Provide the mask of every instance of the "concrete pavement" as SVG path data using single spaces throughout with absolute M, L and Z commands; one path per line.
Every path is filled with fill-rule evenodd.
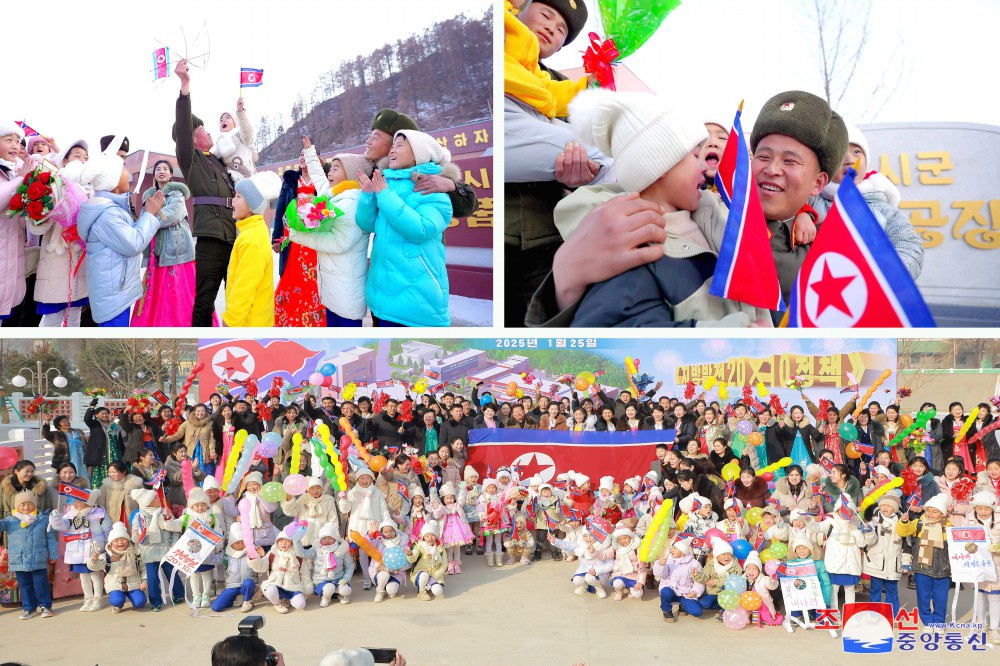
M 357 574 L 351 604 L 319 609 L 316 597 L 310 597 L 306 609 L 281 616 L 268 604 L 259 604 L 252 613 L 266 617 L 261 637 L 284 654 L 287 666 L 314 666 L 325 653 L 346 646 L 399 648 L 409 665 L 549 664 L 558 666 L 583 663 L 589 666 L 693 663 L 702 664 L 729 663 L 733 664 L 814 663 L 828 659 L 847 664 L 862 662 L 860 658 L 843 654 L 841 642 L 825 631 L 798 630 L 791 636 L 778 626 L 730 631 L 707 614 L 703 620 L 682 616 L 676 624 L 664 624 L 654 591 L 647 590 L 642 600 L 615 601 L 574 595 L 569 580 L 576 564 L 546 559 L 540 563 L 488 569 L 481 556 L 464 557 L 464 574 L 447 578 L 445 600 L 419 602 L 411 585 L 404 589 L 404 597 L 373 604 L 374 591 L 363 591 Z M 146 609 L 113 615 L 108 607 L 97 613 L 79 613 L 81 598 L 57 600 L 53 619 L 17 620 L 20 608 L 0 609 L 0 656 L 35 666 L 53 664 L 110 666 L 114 665 L 209 664 L 211 645 L 232 633 L 243 616 L 238 610 L 218 615 L 205 608 L 202 616 L 193 617 L 190 608 L 167 608 L 156 614 Z M 975 653 L 966 645 L 959 651 L 926 651 L 920 645 L 907 655 L 897 649 L 886 663 L 931 664 L 996 661 L 995 650 Z M 968 588 L 960 594 L 960 616 L 968 619 L 972 593 Z M 901 585 L 904 607 L 915 604 L 913 593 Z

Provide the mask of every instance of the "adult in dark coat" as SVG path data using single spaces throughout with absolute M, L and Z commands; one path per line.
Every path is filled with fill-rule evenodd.
M 441 441 L 449 443 L 459 436 L 467 443 L 470 429 L 465 420 L 462 407 L 456 403 L 451 407 L 449 418 L 445 420 L 442 424 L 439 432 Z
M 159 441 L 163 436 L 163 431 L 156 424 L 151 421 L 145 412 L 123 414 L 119 424 L 123 434 L 123 450 L 122 460 L 129 465 L 137 461 L 143 449 L 148 448 L 154 449 L 160 461 L 164 463 L 169 455 L 168 445 Z M 146 445 L 147 437 L 149 442 L 150 446 Z
M 941 447 L 944 461 L 955 455 L 955 440 L 954 435 L 956 427 L 960 427 L 968 417 L 964 412 L 962 404 L 958 402 L 953 402 L 949 407 L 949 413 L 941 419 L 942 439 Z
M 81 429 L 72 428 L 69 417 L 62 415 L 55 418 L 51 427 L 47 419 L 42 428 L 42 436 L 55 446 L 51 461 L 51 466 L 57 472 L 64 463 L 71 462 L 68 437 L 71 432 L 77 435 L 85 450 L 87 441 L 86 436 Z M 87 470 L 77 470 L 85 476 Z
M 805 415 L 804 409 L 800 405 L 795 405 L 789 411 L 780 427 L 779 431 L 783 441 L 783 448 L 790 453 L 793 449 L 796 435 L 801 435 L 806 450 L 812 463 L 817 462 L 813 447 L 814 443 L 818 444 L 824 440 L 823 435 L 809 420 Z M 794 461 L 797 465 L 802 461 Z
M 381 412 L 372 417 L 371 421 L 368 425 L 368 437 L 378 441 L 380 450 L 385 450 L 390 446 L 399 446 L 406 426 L 399 419 L 397 400 L 389 399 Z
M 95 467 L 108 464 L 113 461 L 109 456 L 109 446 L 118 447 L 117 437 L 112 433 L 110 439 L 114 441 L 109 442 L 109 434 L 108 430 L 112 424 L 110 410 L 105 406 L 97 407 L 97 399 L 93 399 L 84 416 L 84 421 L 90 430 L 86 445 L 84 462 L 89 467 Z
M 283 250 L 280 246 L 281 240 L 285 235 L 287 227 L 285 219 L 285 214 L 288 204 L 296 199 L 299 180 L 302 176 L 303 170 L 300 163 L 300 169 L 286 169 L 282 175 L 282 186 L 277 200 L 274 218 L 272 225 L 272 249 L 279 254 L 279 276 L 283 274 L 291 246 L 287 245 Z
M 213 145 L 211 136 L 200 119 L 192 113 L 189 66 L 186 60 L 181 59 L 174 71 L 181 80 L 181 90 L 176 105 L 173 135 L 178 165 L 192 196 L 193 212 L 193 235 L 196 239 L 196 290 L 192 321 L 193 327 L 211 327 L 216 296 L 226 276 L 230 257 L 237 232 L 232 209 L 232 198 L 235 192 L 232 180 L 224 163 L 209 152 Z
M 505 423 L 505 428 L 530 429 L 537 429 L 537 420 L 532 417 L 525 415 L 525 411 L 523 405 L 519 404 L 514 404 L 511 409 L 511 414 Z
M 436 416 L 432 410 L 426 410 L 420 420 L 414 420 L 406 429 L 404 434 L 407 442 L 417 450 L 419 456 L 428 452 L 428 437 L 432 442 L 437 441 L 437 446 L 431 448 L 434 450 L 443 443 L 440 437 L 440 424 L 437 423 Z

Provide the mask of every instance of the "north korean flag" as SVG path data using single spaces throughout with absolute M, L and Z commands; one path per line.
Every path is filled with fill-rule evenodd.
M 240 87 L 258 87 L 262 85 L 263 69 L 247 68 L 241 68 L 241 74 Z
M 544 483 L 552 483 L 558 474 L 571 470 L 583 473 L 595 481 L 606 474 L 621 479 L 647 472 L 651 461 L 655 459 L 655 444 L 674 442 L 675 430 L 623 432 L 593 432 L 547 431 L 512 429 L 475 429 L 470 432 L 469 456 L 467 463 L 481 472 L 506 466 L 510 467 L 518 465 L 522 467 L 522 478 L 530 478 L 538 474 Z
M 793 286 L 788 313 L 788 327 L 896 328 L 903 327 L 935 327 L 935 322 L 920 292 L 875 216 L 854 183 L 854 169 L 849 169 L 836 194 L 833 205 L 822 224 Z
M 283 340 L 226 339 L 201 342 L 198 359 L 204 363 L 204 368 L 199 375 L 199 386 L 203 387 L 202 398 L 207 399 L 209 391 L 225 377 L 232 381 L 244 381 L 253 376 L 261 385 L 276 377 L 282 378 L 287 386 L 298 385 L 304 381 L 308 384 L 308 377 L 313 372 L 318 358 L 325 353 L 321 350 L 312 350 L 295 341 Z M 241 390 L 245 395 L 245 389 L 236 389 L 232 392 L 239 397 Z
M 730 209 L 709 294 L 780 312 L 785 309 L 765 219 L 751 171 L 749 151 L 740 120 L 743 107 L 740 103 L 716 177 L 717 190 Z

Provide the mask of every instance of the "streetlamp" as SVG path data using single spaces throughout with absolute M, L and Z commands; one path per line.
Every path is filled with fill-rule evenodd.
M 42 372 L 42 361 L 37 361 L 37 371 L 23 366 L 18 374 L 11 378 L 11 384 L 18 388 L 23 388 L 30 383 L 35 389 L 37 394 L 44 397 L 49 392 L 49 377 L 51 372 L 58 373 L 52 380 L 52 386 L 58 389 L 65 388 L 69 382 L 62 374 L 61 370 L 51 367 Z M 43 410 L 39 407 L 38 414 L 39 431 L 41 431 L 43 420 Z M 27 373 L 30 378 L 26 377 L 24 373 Z
M 122 388 L 121 393 L 121 397 L 125 397 L 130 386 L 134 387 L 134 380 L 139 379 L 143 379 L 146 375 L 141 371 L 137 371 L 133 377 L 130 371 L 120 366 L 118 366 L 111 371 L 110 376 L 120 384 Z

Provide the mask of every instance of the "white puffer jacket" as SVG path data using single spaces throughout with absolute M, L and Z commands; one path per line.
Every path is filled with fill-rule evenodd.
M 41 225 L 28 227 L 28 232 L 37 235 L 42 235 L 34 294 L 35 301 L 40 303 L 65 305 L 86 298 L 88 294 L 85 263 L 83 259 L 84 249 L 76 243 L 67 243 L 62 237 L 63 227 L 50 220 Z M 73 276 L 73 269 L 78 267 L 77 273 Z
M 825 562 L 828 573 L 860 576 L 862 572 L 862 558 L 861 549 L 865 544 L 865 538 L 861 531 L 851 523 L 838 517 L 831 517 L 818 524 L 818 530 L 822 533 L 829 533 L 826 543 L 825 556 Z
M 330 196 L 331 204 L 345 213 L 336 219 L 330 232 L 300 232 L 294 229 L 290 230 L 290 241 L 317 250 L 318 276 L 321 301 L 326 308 L 347 319 L 361 320 L 367 312 L 365 293 L 368 269 L 368 251 L 370 234 L 361 230 L 354 219 L 360 192 L 355 181 L 346 181 L 331 190 L 325 181 L 316 183 L 318 194 Z M 322 167 L 316 154 L 315 147 L 305 149 L 304 156 L 310 173 L 323 173 Z
M 898 580 L 901 575 L 901 568 L 903 551 L 902 546 L 902 539 L 896 532 L 896 527 L 898 520 L 898 514 L 886 518 L 877 513 L 869 524 L 870 531 L 865 532 L 865 542 L 866 546 L 862 573 L 885 580 Z

